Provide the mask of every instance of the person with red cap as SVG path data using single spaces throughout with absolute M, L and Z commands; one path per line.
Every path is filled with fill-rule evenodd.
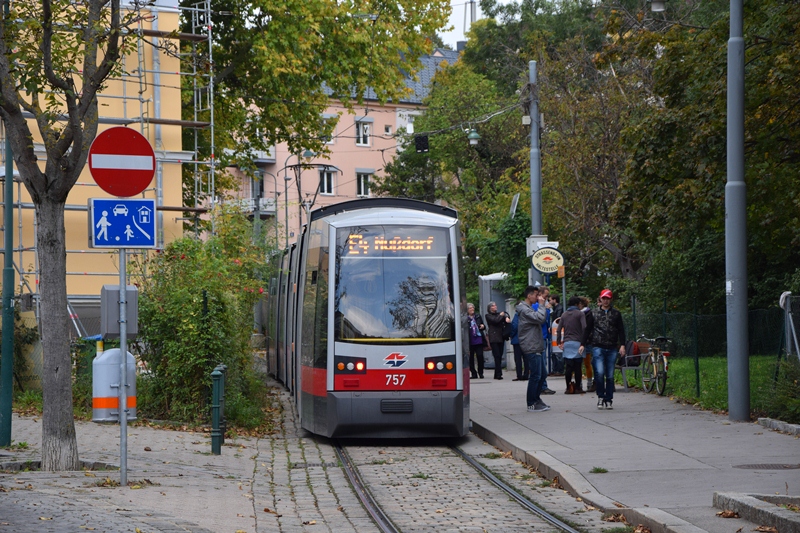
M 600 294 L 600 306 L 593 310 L 593 325 L 585 331 L 583 346 L 591 345 L 593 352 L 592 363 L 594 375 L 594 381 L 598 398 L 597 409 L 613 409 L 614 377 L 614 370 L 618 354 L 624 357 L 626 340 L 623 320 L 620 312 L 612 307 L 613 294 L 611 290 L 605 288 Z

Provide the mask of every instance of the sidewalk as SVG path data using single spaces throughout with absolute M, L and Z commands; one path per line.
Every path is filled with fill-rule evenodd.
M 512 382 L 508 371 L 504 380 L 472 380 L 470 412 L 475 433 L 492 444 L 514 452 L 515 458 L 537 466 L 549 477 L 558 476 L 561 484 L 586 501 L 609 512 L 618 512 L 622 506 L 630 522 L 646 516 L 648 522 L 662 525 L 673 531 L 694 531 L 698 528 L 713 533 L 747 533 L 759 525 L 740 520 L 717 517 L 712 501 L 715 492 L 761 494 L 800 495 L 800 438 L 771 430 L 754 423 L 733 423 L 726 417 L 675 402 L 666 397 L 640 392 L 615 392 L 614 410 L 597 410 L 595 394 L 565 395 L 563 378 L 550 376 L 547 384 L 558 393 L 542 397 L 551 407 L 550 412 L 527 412 L 525 397 L 527 382 Z M 607 469 L 608 473 L 591 473 L 594 467 Z

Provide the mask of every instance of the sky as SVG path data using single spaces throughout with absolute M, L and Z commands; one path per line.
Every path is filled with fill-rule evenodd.
M 456 50 L 456 42 L 465 40 L 464 34 L 465 20 L 467 21 L 466 29 L 469 29 L 469 0 L 451 0 L 452 11 L 449 22 L 449 25 L 453 27 L 453 30 L 446 32 L 439 32 L 445 44 L 449 45 Z M 476 20 L 479 20 L 482 16 L 480 8 L 479 1 L 475 0 Z M 504 0 L 500 3 L 506 3 Z

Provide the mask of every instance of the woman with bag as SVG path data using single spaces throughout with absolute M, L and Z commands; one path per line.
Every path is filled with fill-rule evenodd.
M 505 348 L 504 327 L 506 323 L 510 324 L 511 320 L 505 312 L 498 312 L 498 308 L 495 302 L 490 302 L 487 307 L 486 321 L 488 325 L 488 338 L 491 348 L 495 364 L 494 373 L 494 379 L 498 380 L 502 380 L 502 356 Z
M 470 364 L 471 378 L 476 380 L 479 376 L 482 380 L 484 376 L 484 366 L 483 349 L 484 343 L 488 345 L 484 335 L 485 326 L 480 315 L 475 315 L 475 306 L 471 303 L 467 303 L 467 312 L 468 326 L 470 341 Z M 475 361 L 477 358 L 477 371 L 476 373 Z

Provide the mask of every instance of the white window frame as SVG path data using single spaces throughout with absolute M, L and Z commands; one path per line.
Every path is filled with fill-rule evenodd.
M 356 146 L 370 146 L 371 136 L 371 123 L 363 121 L 356 121 Z
M 321 195 L 334 195 L 335 177 L 336 172 L 332 170 L 320 170 L 319 173 L 320 180 L 319 185 L 319 191 Z
M 324 140 L 324 143 L 330 145 L 334 144 L 336 136 L 336 125 L 334 127 L 327 139 Z M 331 116 L 327 116 L 323 115 L 321 121 L 325 126 L 331 120 L 335 119 L 337 117 Z M 327 136 L 321 135 L 322 139 Z
M 365 198 L 370 197 L 370 185 L 372 181 L 373 174 L 368 172 L 356 172 L 356 196 L 360 198 Z M 366 192 L 364 192 L 364 188 L 366 188 Z

